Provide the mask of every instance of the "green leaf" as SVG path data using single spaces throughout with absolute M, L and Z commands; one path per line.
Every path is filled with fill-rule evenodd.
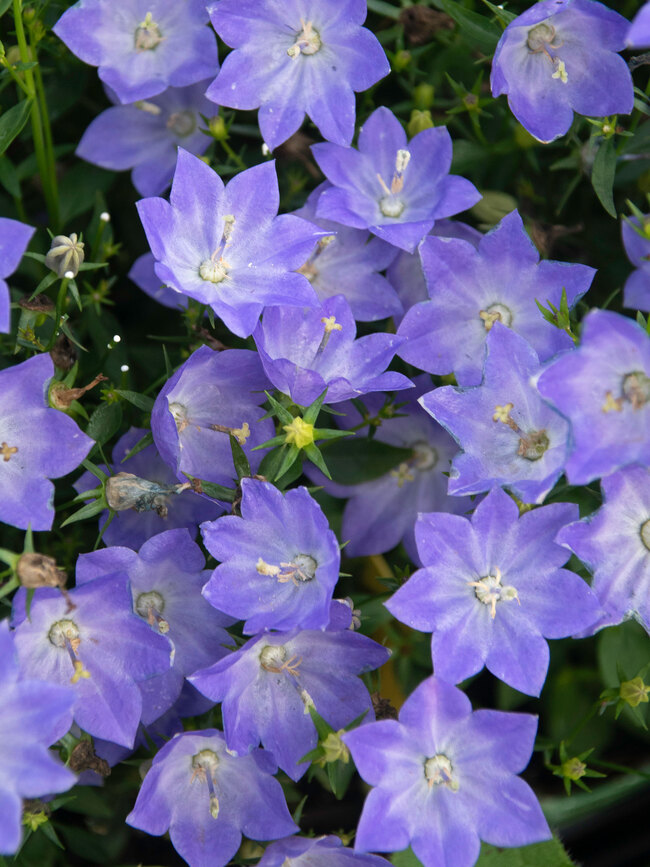
M 80 163 L 65 173 L 60 183 L 61 220 L 64 224 L 79 216 L 93 207 L 97 191 L 105 192 L 116 178 L 115 173 L 84 163 Z
M 17 176 L 15 167 L 5 154 L 0 160 L 0 182 L 10 195 L 15 198 L 19 198 L 21 193 L 20 188 L 20 182 Z
M 233 460 L 238 479 L 240 480 L 245 477 L 249 477 L 252 475 L 250 465 L 247 457 L 241 445 L 235 436 L 231 434 L 229 435 Z
M 310 714 L 318 733 L 319 740 L 324 740 L 330 733 L 334 733 L 335 730 L 321 717 L 313 706 L 309 705 L 308 708 Z
M 480 856 L 475 867 L 573 867 L 573 863 L 556 837 L 549 841 L 524 847 L 502 849 L 482 843 Z M 421 867 L 421 863 L 410 848 L 392 856 L 391 863 L 396 867 Z
M 613 139 L 606 139 L 601 144 L 596 154 L 593 165 L 591 179 L 594 190 L 604 208 L 610 216 L 616 218 L 617 214 L 613 198 L 613 188 L 616 170 L 617 155 Z
M 508 11 L 499 6 L 495 5 L 487 0 L 481 0 L 494 14 L 502 23 L 506 26 L 517 17 L 514 13 Z
M 89 503 L 84 506 L 67 519 L 61 524 L 61 529 L 67 525 L 91 518 L 108 508 L 107 504 L 103 496 Z
M 234 502 L 235 496 L 235 491 L 215 483 L 211 483 L 206 481 L 201 481 L 201 488 L 204 493 L 211 498 L 227 502 Z
M 12 4 L 12 0 L 0 0 L 0 16 L 5 14 L 5 13 L 9 8 Z
M 493 54 L 501 34 L 499 28 L 482 15 L 468 10 L 453 0 L 437 0 L 436 5 L 449 15 L 456 21 L 463 36 L 470 42 L 474 44 L 485 54 Z
M 8 147 L 21 131 L 25 125 L 29 117 L 32 101 L 31 99 L 25 99 L 20 102 L 0 115 L 0 154 L 3 154 Z
M 104 444 L 119 430 L 122 420 L 122 406 L 118 403 L 103 403 L 93 412 L 85 432 L 100 445 Z
M 153 443 L 153 434 L 149 430 L 125 455 L 121 462 L 122 463 L 140 452 Z
M 283 448 L 277 448 L 265 454 L 258 468 L 258 474 L 263 476 L 268 479 L 276 478 L 276 475 L 282 461 L 283 455 Z
M 401 463 L 412 459 L 413 453 L 410 449 L 398 448 L 382 442 L 365 438 L 356 438 L 335 441 L 325 449 L 327 465 L 334 481 L 342 484 L 353 485 L 380 477 Z
M 154 404 L 154 399 L 146 395 L 129 390 L 115 389 L 115 392 L 129 402 L 141 410 L 150 413 Z
M 401 9 L 383 0 L 367 0 L 368 9 L 374 13 L 394 19 L 399 19 Z

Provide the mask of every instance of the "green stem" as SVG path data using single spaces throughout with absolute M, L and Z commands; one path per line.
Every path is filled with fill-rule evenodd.
M 564 744 L 568 746 L 575 738 L 584 727 L 596 714 L 602 706 L 602 703 L 599 701 L 595 703 L 584 717 L 574 728 L 570 733 L 568 737 L 564 739 Z
M 39 104 L 36 87 L 34 73 L 32 68 L 27 68 L 23 70 L 25 87 L 31 101 L 31 121 L 34 146 L 39 173 L 42 179 L 44 194 L 50 220 L 53 226 L 58 227 L 58 209 L 56 199 L 52 192 L 51 179 L 46 152 L 46 147 Z M 24 29 L 22 15 L 22 0 L 13 0 L 13 7 L 16 35 L 21 61 L 27 66 L 32 60 Z
M 601 760 L 589 759 L 589 764 L 596 767 L 601 767 L 627 774 L 634 775 L 647 779 L 650 779 L 650 773 L 619 764 Z
M 19 586 L 19 582 L 17 578 L 14 577 L 7 582 L 4 586 L 0 588 L 0 598 L 1 598 L 7 595 Z
M 50 351 L 53 347 L 56 341 L 59 331 L 61 323 L 61 319 L 63 314 L 68 290 L 69 278 L 63 277 L 61 283 L 57 297 L 53 331 L 45 351 Z
M 238 165 L 240 169 L 244 170 L 248 169 L 241 157 L 239 157 L 229 144 L 224 140 L 222 140 L 221 143 L 228 156 Z
M 50 192 L 55 209 L 54 218 L 54 228 L 58 227 L 59 217 L 59 206 L 58 189 L 53 141 L 49 116 L 40 65 L 34 66 L 34 76 L 44 134 L 48 177 L 50 185 Z M 30 30 L 30 40 L 33 56 L 37 58 L 37 45 L 33 35 L 33 30 Z

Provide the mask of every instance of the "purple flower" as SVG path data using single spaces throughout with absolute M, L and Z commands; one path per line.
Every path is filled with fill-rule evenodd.
M 512 21 L 507 27 L 500 40 L 493 59 L 491 83 L 493 95 L 507 94 L 510 108 L 519 122 L 538 140 L 548 142 L 566 134 L 573 120 L 573 113 L 598 117 L 615 114 L 628 114 L 632 111 L 634 98 L 632 78 L 625 60 L 616 53 L 624 49 L 629 22 L 615 11 L 594 0 L 542 0 Z
M 355 122 L 355 91 L 366 90 L 389 73 L 390 67 L 378 40 L 363 24 L 367 15 L 366 0 L 285 0 L 280 4 L 272 0 L 220 0 L 209 8 L 213 25 L 221 39 L 235 50 L 228 55 L 218 76 L 206 94 L 220 105 L 247 110 L 259 107 L 259 123 L 262 136 L 269 148 L 274 149 L 300 128 L 306 112 L 327 140 L 346 146 L 353 138 Z
M 569 429 L 567 421 L 542 400 L 530 380 L 541 370 L 537 355 L 525 339 L 496 321 L 487 336 L 483 381 L 479 387 L 458 388 L 447 386 L 439 388 L 420 398 L 420 403 L 458 442 L 463 452 L 453 459 L 449 482 L 449 494 L 471 494 L 486 491 L 496 485 L 506 485 L 524 502 L 542 502 L 561 474 L 567 458 Z
M 214 729 L 181 734 L 174 737 L 157 753 L 141 787 L 134 809 L 127 817 L 127 824 L 156 836 L 162 836 L 168 829 L 173 846 L 191 867 L 222 867 L 229 862 L 240 846 L 242 835 L 255 840 L 276 839 L 300 830 L 290 818 L 281 786 L 271 775 L 277 769 L 270 754 L 259 749 L 246 756 L 234 757 L 228 753 L 223 735 Z
M 240 755 L 248 752 L 260 743 L 272 753 L 279 766 L 296 781 L 308 770 L 309 762 L 299 763 L 303 756 L 316 747 L 318 740 L 317 730 L 308 711 L 311 706 L 336 730 L 340 730 L 365 712 L 374 717 L 370 695 L 357 675 L 378 668 L 388 659 L 389 651 L 365 636 L 347 629 L 326 630 L 295 630 L 288 632 L 263 633 L 254 637 L 240 649 L 190 678 L 191 682 L 214 701 L 222 702 L 224 732 L 229 749 Z
M 624 306 L 630 308 L 650 313 L 650 215 L 648 215 L 642 227 L 643 235 L 635 227 L 639 227 L 639 221 L 633 217 L 630 222 L 624 219 L 621 225 L 622 231 L 622 239 L 628 259 L 635 266 L 635 270 L 628 277 L 624 287 L 623 300 Z
M 636 322 L 621 315 L 604 310 L 593 310 L 584 318 L 581 342 L 579 348 L 561 356 L 541 373 L 537 385 L 542 396 L 553 403 L 571 423 L 574 447 L 566 463 L 566 475 L 571 484 L 580 485 L 609 474 L 632 463 L 650 464 L 650 338 Z
M 260 359 L 268 378 L 278 390 L 289 395 L 296 404 L 308 406 L 327 388 L 326 402 L 333 404 L 370 392 L 399 390 L 411 387 L 411 382 L 404 375 L 386 370 L 401 342 L 394 334 L 372 334 L 356 339 L 356 325 L 351 309 L 344 296 L 338 295 L 324 301 L 321 308 L 270 307 L 266 310 L 253 335 L 258 348 Z
M 470 702 L 460 690 L 435 677 L 428 678 L 411 694 L 400 711 L 399 720 L 383 720 L 346 733 L 343 737 L 364 780 L 375 787 L 367 797 L 356 834 L 355 850 L 392 852 L 410 846 L 423 865 L 452 865 L 456 867 L 472 867 L 479 856 L 480 840 L 499 847 L 516 847 L 550 838 L 551 834 L 532 789 L 518 776 L 530 760 L 538 721 L 533 715 L 484 710 L 472 712 Z
M 76 155 L 93 164 L 117 171 L 133 169 L 132 181 L 137 191 L 144 196 L 159 196 L 171 183 L 176 163 L 178 146 L 195 155 L 203 154 L 212 140 L 200 128 L 201 124 L 200 113 L 210 118 L 214 113 L 214 105 L 204 97 L 206 82 L 201 82 L 182 88 L 169 88 L 158 96 L 129 105 L 114 105 L 95 118 L 85 132 L 76 150 Z M 109 90 L 108 95 L 115 104 L 119 100 Z
M 57 590 L 35 589 L 29 620 L 24 613 L 25 596 L 20 590 L 14 601 L 14 617 L 19 624 L 15 632 L 15 642 L 22 672 L 26 677 L 38 677 L 51 682 L 66 685 L 73 684 L 76 695 L 74 721 L 87 733 L 132 748 L 141 716 L 142 700 L 137 682 L 166 671 L 171 664 L 171 644 L 162 635 L 156 634 L 133 613 L 126 574 L 118 572 L 91 581 L 70 591 L 67 599 Z
M 151 422 L 153 437 L 162 458 L 181 477 L 185 474 L 227 486 L 231 485 L 236 474 L 233 462 L 229 434 L 234 435 L 242 446 L 255 473 L 264 453 L 252 449 L 274 436 L 273 420 L 262 418 L 265 413 L 259 406 L 265 401 L 264 389 L 268 387 L 268 382 L 256 353 L 248 350 L 228 350 L 218 353 L 202 345 L 170 378 L 158 395 L 152 411 Z
M 459 386 L 480 384 L 486 337 L 496 320 L 524 337 L 538 354 L 540 361 L 545 361 L 561 350 L 574 347 L 571 336 L 544 320 L 536 304 L 536 299 L 546 306 L 548 300 L 559 308 L 563 288 L 570 307 L 586 292 L 596 271 L 586 266 L 539 259 L 539 254 L 526 233 L 519 212 L 513 211 L 479 242 L 478 248 L 466 240 L 429 237 L 421 244 L 420 251 L 430 299 L 410 308 L 397 333 L 407 340 L 398 350 L 400 357 L 423 370 L 437 374 L 455 373 Z
M 31 530 L 50 530 L 54 519 L 53 498 L 54 487 L 50 479 L 63 476 L 75 469 L 87 455 L 93 443 L 71 418 L 47 405 L 47 387 L 55 369 L 49 354 L 42 354 L 0 371 L 0 521 L 24 529 L 31 525 Z
M 223 510 L 218 504 L 187 489 L 180 494 L 166 497 L 167 516 L 163 518 L 154 510 L 139 512 L 132 509 L 116 512 L 111 522 L 102 535 L 103 542 L 108 546 L 124 546 L 137 550 L 150 538 L 164 531 L 181 527 L 188 529 L 193 537 L 197 535 L 199 523 L 209 520 L 215 520 Z M 147 446 L 131 458 L 124 459 L 125 455 L 148 433 L 145 429 L 132 428 L 119 439 L 113 448 L 112 457 L 114 471 L 128 472 L 161 485 L 175 485 L 177 476 L 162 459 L 154 445 Z M 97 479 L 88 472 L 83 474 L 74 485 L 79 493 L 97 487 Z M 99 524 L 101 530 L 105 525 L 109 515 L 107 510 L 100 515 Z M 108 472 L 108 467 L 102 466 L 103 471 Z
M 128 574 L 134 611 L 149 624 L 153 631 L 166 636 L 174 646 L 173 666 L 163 673 L 140 683 L 143 700 L 142 722 L 147 726 L 167 711 L 178 699 L 186 676 L 217 661 L 227 653 L 225 646 L 232 642 L 225 628 L 235 621 L 219 612 L 204 599 L 201 592 L 211 573 L 205 569 L 205 559 L 198 545 L 193 542 L 187 529 L 181 528 L 169 530 L 149 539 L 137 553 L 129 548 L 113 547 L 98 550 L 79 556 L 76 571 L 78 585 L 118 571 Z
M 0 623 L 0 688 L 2 695 L 0 706 L 0 841 L 0 854 L 9 855 L 18 850 L 21 839 L 22 798 L 33 798 L 69 789 L 76 781 L 75 775 L 61 764 L 47 748 L 67 732 L 72 722 L 72 708 L 75 698 L 73 689 L 33 679 L 21 679 L 12 635 L 6 621 Z
M 617 624 L 626 619 L 636 617 L 650 633 L 650 471 L 647 467 L 631 466 L 603 479 L 601 483 L 604 494 L 604 504 L 599 510 L 587 518 L 564 527 L 558 535 L 556 541 L 572 551 L 585 562 L 594 575 L 593 588 L 605 613 L 589 630 L 589 635 L 605 626 Z
M 387 270 L 387 279 L 397 292 L 405 313 L 417 303 L 429 299 L 429 294 L 418 249 L 413 254 L 401 250 Z M 466 241 L 476 248 L 483 236 L 479 231 L 459 221 L 444 219 L 436 222 L 430 234 L 441 238 L 458 238 Z M 397 325 L 403 318 L 396 315 L 395 320 Z
M 411 450 L 411 457 L 380 477 L 353 485 L 332 482 L 310 465 L 306 468 L 310 478 L 332 496 L 349 498 L 344 508 L 341 538 L 348 542 L 345 552 L 348 557 L 365 556 L 386 552 L 402 541 L 411 560 L 419 563 L 414 535 L 414 525 L 419 512 L 435 511 L 463 512 L 472 506 L 469 498 L 447 496 L 448 475 L 451 459 L 458 450 L 455 441 L 419 405 L 418 398 L 431 390 L 431 379 L 426 373 L 414 378 L 415 389 L 399 399 L 398 418 L 383 419 L 373 439 L 393 446 Z M 345 412 L 345 416 L 336 418 L 340 427 L 351 428 L 362 421 L 358 411 L 349 403 L 336 408 Z M 371 416 L 382 408 L 383 398 L 374 394 L 363 401 Z M 361 431 L 357 437 L 367 437 L 366 431 Z
M 156 260 L 152 253 L 145 253 L 136 259 L 129 272 L 128 276 L 137 286 L 154 300 L 167 307 L 178 310 L 188 308 L 189 298 L 171 287 L 165 286 L 156 273 L 155 268 Z
M 627 46 L 638 48 L 644 48 L 650 46 L 650 3 L 646 2 L 636 15 L 629 28 L 625 41 Z
M 467 179 L 449 174 L 452 156 L 452 141 L 445 126 L 421 131 L 409 143 L 401 123 L 388 108 L 382 106 L 375 110 L 365 123 L 359 135 L 358 150 L 336 144 L 323 143 L 312 146 L 316 161 L 332 185 L 320 195 L 316 215 L 359 229 L 367 229 L 397 247 L 412 252 L 434 225 L 435 220 L 456 214 L 470 207 L 480 199 L 480 194 Z
M 388 862 L 379 856 L 364 854 L 359 854 L 345 847 L 339 837 L 331 835 L 316 838 L 294 837 L 279 841 L 270 845 L 258 863 L 258 867 L 308 867 L 354 867 L 354 865 L 372 867 L 387 867 Z
M 6 333 L 10 331 L 11 324 L 10 301 L 9 288 L 5 279 L 16 270 L 31 238 L 35 232 L 34 228 L 18 221 L 7 218 L 0 217 L 0 332 Z
M 217 48 L 213 32 L 207 27 L 208 17 L 203 0 L 122 0 L 118 5 L 112 0 L 81 0 L 67 10 L 52 29 L 72 52 L 84 62 L 98 67 L 99 78 L 114 91 L 121 103 L 130 103 L 157 95 L 170 86 L 183 87 L 213 76 L 218 66 Z
M 330 602 L 338 578 L 340 555 L 338 543 L 320 507 L 303 486 L 283 494 L 270 483 L 249 479 L 242 479 L 241 517 L 227 516 L 201 526 L 206 549 L 220 562 L 203 592 L 208 601 L 221 611 L 239 619 L 247 619 L 242 630 L 249 635 L 267 629 L 324 629 L 329 621 Z
M 582 578 L 561 567 L 570 555 L 553 541 L 559 530 L 579 515 L 575 504 L 556 503 L 526 512 L 520 517 L 516 502 L 502 490 L 495 487 L 476 508 L 471 519 L 444 513 L 420 514 L 415 531 L 419 555 L 425 568 L 418 570 L 385 604 L 394 616 L 415 629 L 432 633 L 433 668 L 442 679 L 456 684 L 477 673 L 485 665 L 496 677 L 518 690 L 531 695 L 539 695 L 548 671 L 549 651 L 545 638 L 564 638 L 591 625 L 602 611 L 596 598 Z
M 378 238 L 373 238 L 365 231 L 344 226 L 334 222 L 317 218 L 316 213 L 317 202 L 323 190 L 329 188 L 329 183 L 325 182 L 311 192 L 304 207 L 294 213 L 331 233 L 321 239 L 307 261 L 298 270 L 308 278 L 321 303 L 332 296 L 343 294 L 349 303 L 355 319 L 359 321 L 372 321 L 402 314 L 402 305 L 393 288 L 386 278 L 377 273 L 386 268 L 394 259 L 397 252 L 395 248 Z
M 243 338 L 251 334 L 264 307 L 270 305 L 315 306 L 318 300 L 306 277 L 295 272 L 307 259 L 318 239 L 326 233 L 296 216 L 285 214 L 278 217 L 279 193 L 274 161 L 239 172 L 225 187 L 219 176 L 200 159 L 180 148 L 169 202 L 159 198 L 142 199 L 137 206 L 152 251 L 156 259 L 155 272 L 164 284 L 212 308 L 231 331 Z

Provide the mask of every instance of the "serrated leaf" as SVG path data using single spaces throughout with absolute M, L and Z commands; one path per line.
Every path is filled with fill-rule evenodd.
M 122 420 L 122 406 L 118 403 L 102 403 L 92 414 L 86 430 L 87 435 L 94 439 L 98 445 L 103 445 L 119 430 Z
M 25 99 L 20 102 L 0 115 L 0 154 L 3 154 L 5 151 L 22 130 L 28 120 L 31 109 L 32 99 Z
M 127 401 L 141 410 L 147 412 L 151 412 L 154 404 L 154 399 L 146 395 L 134 391 L 119 389 L 115 389 L 115 392 Z
M 613 218 L 617 217 L 613 196 L 613 188 L 616 170 L 617 157 L 615 145 L 613 139 L 606 139 L 601 144 L 596 154 L 592 169 L 591 179 L 594 190 L 604 208 Z
M 436 4 L 456 21 L 463 36 L 470 42 L 474 44 L 485 54 L 492 54 L 495 49 L 501 35 L 499 29 L 483 15 L 470 11 L 453 0 L 439 0 Z

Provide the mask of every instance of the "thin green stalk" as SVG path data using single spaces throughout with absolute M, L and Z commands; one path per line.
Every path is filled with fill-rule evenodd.
M 245 163 L 242 159 L 225 140 L 221 140 L 220 142 L 229 157 L 238 165 L 240 169 L 244 170 L 248 168 Z
M 33 69 L 28 67 L 23 71 L 25 85 L 31 101 L 31 117 L 32 133 L 37 164 L 42 181 L 45 199 L 51 223 L 54 227 L 58 227 L 58 203 L 52 189 L 52 180 L 49 169 L 46 151 L 46 145 L 43 130 L 41 114 Z M 21 61 L 26 65 L 30 63 L 32 59 L 26 37 L 22 16 L 22 0 L 13 0 L 13 7 L 16 35 Z
M 55 218 L 54 225 L 58 227 L 58 189 L 53 141 L 49 116 L 40 65 L 39 63 L 34 69 L 34 75 L 44 135 L 46 150 L 47 169 L 55 210 Z M 30 40 L 33 56 L 37 58 L 37 45 L 33 35 L 33 30 L 30 30 Z

